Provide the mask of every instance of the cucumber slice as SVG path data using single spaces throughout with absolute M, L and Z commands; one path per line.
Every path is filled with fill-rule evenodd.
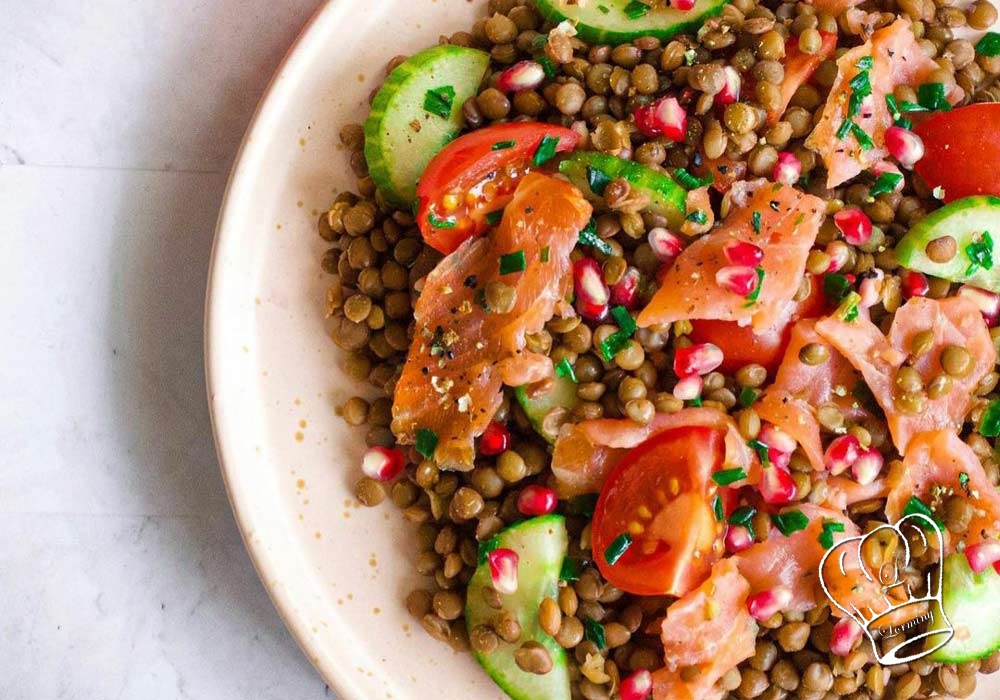
M 535 641 L 545 646 L 552 658 L 553 668 L 548 674 L 538 675 L 524 672 L 516 664 L 514 658 L 515 645 L 502 641 L 493 653 L 475 653 L 476 658 L 497 685 L 514 700 L 571 700 L 570 682 L 565 650 L 539 627 L 538 611 L 543 597 L 557 597 L 559 574 L 569 544 L 563 516 L 549 515 L 520 522 L 500 532 L 491 542 L 498 548 L 512 549 L 519 555 L 518 588 L 514 594 L 501 596 L 503 607 L 516 614 L 522 629 L 521 642 Z M 484 561 L 477 569 L 468 585 L 466 612 L 466 620 L 470 633 L 476 626 L 493 623 L 498 612 L 487 604 L 481 593 L 483 587 L 492 585 L 489 567 Z
M 536 432 L 547 441 L 552 444 L 557 436 L 545 428 L 545 418 L 553 408 L 564 408 L 571 411 L 578 403 L 577 384 L 571 378 L 556 375 L 553 386 L 547 393 L 533 397 L 529 397 L 525 387 L 516 387 L 515 394 L 517 399 Z
M 954 553 L 945 558 L 942 585 L 943 609 L 955 632 L 951 640 L 930 656 L 932 660 L 947 663 L 962 663 L 983 658 L 1000 649 L 1000 627 L 997 623 L 1000 618 L 1000 576 L 991 567 L 982 574 L 973 574 L 963 553 Z M 940 629 L 943 625 L 939 615 L 935 615 L 933 629 Z
M 408 205 L 414 200 L 417 182 L 429 160 L 447 143 L 457 135 L 462 125 L 462 104 L 476 94 L 489 65 L 489 55 L 483 51 L 446 44 L 425 50 L 410 57 L 392 71 L 376 96 L 365 124 L 365 155 L 371 177 L 386 198 L 395 205 Z M 435 91 L 446 88 L 442 99 L 431 103 L 437 105 L 436 114 L 425 108 L 429 91 Z
M 957 200 L 944 206 L 931 214 L 912 227 L 896 246 L 896 256 L 901 265 L 907 268 L 956 282 L 963 282 L 995 292 L 1000 292 L 1000 250 L 997 254 L 996 265 L 992 261 L 995 247 L 982 236 L 987 231 L 994 243 L 1000 242 L 1000 198 L 989 196 L 974 196 Z M 929 242 L 946 235 L 950 236 L 957 241 L 957 253 L 950 261 L 942 263 L 934 262 L 927 257 L 926 247 Z M 987 251 L 991 262 L 981 264 L 973 264 L 972 256 Z
M 727 0 L 697 0 L 692 10 L 680 11 L 668 7 L 644 10 L 641 3 L 631 0 L 590 0 L 585 4 L 571 4 L 564 0 L 537 0 L 538 9 L 547 20 L 556 23 L 568 20 L 575 24 L 580 39 L 593 43 L 610 44 L 624 43 L 643 36 L 655 36 L 661 39 L 668 39 L 678 34 L 696 32 L 706 18 L 720 13 Z
M 665 217 L 671 227 L 678 228 L 682 225 L 686 214 L 686 204 L 687 190 L 668 175 L 654 170 L 637 162 L 625 160 L 611 155 L 590 151 L 580 151 L 572 154 L 560 163 L 559 170 L 592 201 L 598 202 L 602 201 L 600 196 L 591 189 L 590 183 L 594 172 L 601 174 L 608 179 L 623 178 L 633 187 L 649 196 L 650 200 L 649 210 Z

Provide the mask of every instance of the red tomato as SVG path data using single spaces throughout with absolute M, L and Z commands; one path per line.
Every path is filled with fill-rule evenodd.
M 816 276 L 810 276 L 812 283 L 811 293 L 803 300 L 790 306 L 788 314 L 782 322 L 762 333 L 755 333 L 750 326 L 739 326 L 736 322 L 716 320 L 693 320 L 690 337 L 695 343 L 710 342 L 722 349 L 724 357 L 720 370 L 731 373 L 748 364 L 756 363 L 765 366 L 772 374 L 780 362 L 789 341 L 792 326 L 795 321 L 820 315 L 826 311 L 828 303 L 823 293 L 821 279 Z
M 722 551 L 723 524 L 716 519 L 712 504 L 719 490 L 711 476 L 723 463 L 725 454 L 725 434 L 722 430 L 705 427 L 681 427 L 661 432 L 629 451 L 608 477 L 598 498 L 592 523 L 592 544 L 595 560 L 603 576 L 617 588 L 640 595 L 682 595 L 695 588 L 708 577 L 712 564 Z M 613 564 L 607 561 L 608 548 L 627 532 L 632 542 Z
M 429 245 L 446 254 L 452 252 L 467 238 L 483 233 L 488 227 L 487 214 L 501 210 L 509 202 L 521 178 L 534 167 L 531 160 L 545 137 L 556 139 L 555 152 L 572 151 L 579 139 L 578 133 L 559 126 L 533 122 L 515 122 L 495 125 L 470 132 L 452 141 L 429 162 L 422 175 L 416 191 L 419 203 L 418 224 L 425 240 Z
M 996 103 L 972 104 L 947 112 L 938 113 L 913 128 L 923 141 L 925 149 L 924 157 L 916 163 L 915 170 L 930 188 L 943 187 L 945 202 L 975 195 L 989 195 L 1000 196 L 1000 144 L 1000 104 Z

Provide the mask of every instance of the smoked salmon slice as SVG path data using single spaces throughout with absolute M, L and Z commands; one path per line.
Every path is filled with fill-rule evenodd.
M 443 469 L 472 470 L 475 454 L 474 439 L 484 431 L 502 401 L 502 385 L 536 381 L 552 374 L 552 360 L 525 350 L 525 334 L 539 331 L 563 302 L 571 281 L 570 254 L 593 211 L 578 189 L 563 181 L 533 172 L 521 181 L 497 229 L 486 237 L 466 240 L 457 250 L 443 259 L 426 279 L 415 309 L 415 335 L 394 394 L 392 430 L 400 444 L 418 443 L 418 433 L 423 433 L 423 449 L 432 449 L 434 459 Z M 517 296 L 510 311 L 503 313 L 487 308 L 484 289 L 490 282 L 501 282 L 513 288 Z
M 637 324 L 642 327 L 685 319 L 719 319 L 752 326 L 756 331 L 762 331 L 776 324 L 797 290 L 803 277 L 807 255 L 814 242 L 824 215 L 825 203 L 818 198 L 785 185 L 759 180 L 752 183 L 735 183 L 731 191 L 732 210 L 717 228 L 696 240 L 683 250 L 662 276 L 659 289 L 637 318 Z M 717 284 L 716 275 L 719 270 L 732 264 L 726 257 L 725 245 L 734 240 L 746 241 L 763 249 L 764 256 L 757 273 L 761 277 L 759 293 L 755 300 L 742 296 Z

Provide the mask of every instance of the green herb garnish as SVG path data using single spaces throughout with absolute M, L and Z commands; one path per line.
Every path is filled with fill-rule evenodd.
M 981 55 L 989 57 L 994 57 L 1000 55 L 1000 33 L 990 31 L 986 33 L 975 45 L 975 51 Z
M 514 252 L 501 255 L 499 263 L 499 269 L 500 275 L 505 275 L 526 270 L 526 258 L 524 250 L 519 250 Z
M 454 87 L 448 85 L 430 89 L 426 92 L 423 105 L 424 109 L 432 114 L 446 119 L 450 117 L 456 93 Z
M 534 60 L 541 65 L 546 76 L 551 79 L 558 75 L 558 67 L 546 54 L 542 53 L 535 56 Z M 542 43 L 543 47 L 547 35 L 541 33 Z
M 606 188 L 612 179 L 604 172 L 588 165 L 586 168 L 586 172 L 588 184 L 593 193 L 599 196 L 603 196 Z
M 873 197 L 883 194 L 888 194 L 894 192 L 899 184 L 903 179 L 902 174 L 891 172 L 885 172 L 878 176 L 870 191 L 870 195 Z
M 965 251 L 970 261 L 970 264 L 966 271 L 966 277 L 971 275 L 981 268 L 987 270 L 993 269 L 993 257 L 992 257 L 994 246 L 993 241 L 988 231 L 983 231 L 981 238 L 977 241 L 975 240 L 966 246 Z
M 504 150 L 512 148 L 516 145 L 516 141 L 512 140 L 505 141 L 501 141 L 493 144 L 491 150 L 495 151 Z
M 730 525 L 740 526 L 746 528 L 752 539 L 756 537 L 752 522 L 757 512 L 756 508 L 749 506 L 741 506 L 734 511 L 729 517 L 727 521 Z
M 939 82 L 921 84 L 917 90 L 918 103 L 929 110 L 950 111 L 951 105 L 946 98 L 946 89 L 944 84 Z
M 761 213 L 756 210 L 752 212 L 751 221 L 754 232 L 759 236 L 761 232 Z
M 747 443 L 749 447 L 754 450 L 758 457 L 764 467 L 769 467 L 771 464 L 769 454 L 769 446 L 761 440 L 754 438 Z
M 939 519 L 934 516 L 933 512 L 928 505 L 923 502 L 919 497 L 913 494 L 907 502 L 903 511 L 904 516 L 919 514 L 931 519 L 939 528 L 944 528 L 943 524 Z
M 638 0 L 632 0 L 623 9 L 624 14 L 630 19 L 637 19 L 643 17 L 650 11 L 651 7 L 648 5 Z
M 686 216 L 686 220 L 691 221 L 699 225 L 704 225 L 707 221 L 707 216 L 705 212 L 701 209 L 697 209 L 691 213 Z
M 862 150 L 870 150 L 874 147 L 874 143 L 869 135 L 860 126 L 853 122 L 850 122 L 850 131 L 857 141 Z
M 835 520 L 828 519 L 824 519 L 821 532 L 818 538 L 818 542 L 826 549 L 830 548 L 834 545 L 833 536 L 834 532 L 841 533 L 845 531 L 845 527 L 843 523 Z
M 891 117 L 894 121 L 899 119 L 901 115 L 898 104 L 893 94 L 890 93 L 885 96 L 885 101 Z
M 823 292 L 825 296 L 833 302 L 838 304 L 851 291 L 851 285 L 846 276 L 838 273 L 826 273 L 823 278 Z
M 559 580 L 562 581 L 574 582 L 579 580 L 581 574 L 585 563 L 581 559 L 574 557 L 564 557 L 560 571 Z
M 498 548 L 499 544 L 499 536 L 494 536 L 486 540 L 480 541 L 477 552 L 477 561 L 479 565 L 484 565 L 487 561 L 490 553 Z
M 838 129 L 836 133 L 836 137 L 841 140 L 845 139 L 850 132 L 851 128 L 854 123 L 851 119 L 845 119 L 842 123 Z
M 632 537 L 626 531 L 616 536 L 604 551 L 604 558 L 609 565 L 614 565 L 625 553 L 633 543 Z
M 719 486 L 728 486 L 747 477 L 747 474 L 745 470 L 737 467 L 737 468 L 722 470 L 715 473 L 712 478 Z
M 624 349 L 631 342 L 631 338 L 638 327 L 626 308 L 622 306 L 612 307 L 611 314 L 619 326 L 619 330 L 607 337 L 600 345 L 601 354 L 607 362 L 611 362 L 617 353 Z
M 697 189 L 711 185 L 714 181 L 714 176 L 710 175 L 705 178 L 699 178 L 692 174 L 683 168 L 676 168 L 674 171 L 674 177 L 677 182 L 685 188 L 689 190 Z
M 574 367 L 566 357 L 565 357 L 555 365 L 555 372 L 557 376 L 570 379 L 573 383 L 578 383 Z
M 590 618 L 584 619 L 585 638 L 593 643 L 600 650 L 604 650 L 606 646 L 605 630 L 602 624 Z
M 595 248 L 600 252 L 606 255 L 611 255 L 613 250 L 610 244 L 597 235 L 597 227 L 596 220 L 592 218 L 579 234 L 578 242 L 583 245 Z
M 924 112 L 929 111 L 928 109 L 920 104 L 908 101 L 903 101 L 899 103 L 899 109 L 901 113 Z
M 958 478 L 959 483 L 963 490 L 968 494 L 969 490 L 970 477 L 968 473 L 963 471 L 959 473 Z
M 874 63 L 872 55 L 868 55 L 862 57 L 857 61 L 855 65 L 859 70 L 863 71 L 867 71 L 871 69 Z
M 713 500 L 712 506 L 715 517 L 718 522 L 723 522 L 725 518 L 721 496 L 722 495 L 716 494 Z
M 454 228 L 458 223 L 452 219 L 437 219 L 432 212 L 428 212 L 428 221 L 432 227 L 443 229 L 449 229 Z
M 835 317 L 843 321 L 850 322 L 858 318 L 859 314 L 859 305 L 861 298 L 858 292 L 850 291 L 843 299 L 834 314 Z
M 485 219 L 486 222 L 491 225 L 495 225 L 499 223 L 502 219 L 504 211 L 503 209 L 499 209 L 490 212 L 486 214 Z
M 425 459 L 432 459 L 438 443 L 438 436 L 432 429 L 422 428 L 416 431 L 415 448 Z
M 763 287 L 766 273 L 762 266 L 756 266 L 755 270 L 758 279 L 757 284 L 751 292 L 746 297 L 746 302 L 745 307 L 749 307 L 758 301 Z
M 994 438 L 1000 435 L 1000 400 L 994 400 L 989 403 L 982 416 L 979 428 L 979 432 L 982 436 Z
M 793 510 L 782 513 L 771 515 L 771 521 L 783 535 L 788 536 L 807 527 L 809 523 L 809 518 L 799 510 Z
M 600 12 L 604 14 L 608 14 L 610 13 L 610 9 L 605 5 L 598 5 L 597 8 Z
M 739 407 L 748 408 L 756 401 L 759 395 L 757 391 L 752 388 L 747 386 L 742 388 L 737 399 Z
M 540 142 L 533 156 L 532 160 L 534 167 L 539 167 L 553 158 L 556 152 L 557 147 L 559 143 L 559 138 L 548 135 L 545 135 Z

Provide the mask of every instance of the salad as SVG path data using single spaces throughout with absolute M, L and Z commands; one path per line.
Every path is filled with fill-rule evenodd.
M 333 341 L 345 350 L 349 372 L 376 395 L 350 398 L 339 410 L 346 421 L 367 431 L 357 499 L 370 507 L 390 499 L 414 528 L 416 585 L 405 604 L 431 636 L 470 653 L 513 700 L 672 700 L 968 697 L 978 674 L 1000 669 L 1000 493 L 998 360 L 1000 303 L 1000 104 L 1000 36 L 991 2 L 835 0 L 489 0 L 478 23 L 413 56 L 393 58 L 365 121 L 341 129 L 358 184 L 320 217 Z M 830 556 L 854 541 L 855 559 Z

